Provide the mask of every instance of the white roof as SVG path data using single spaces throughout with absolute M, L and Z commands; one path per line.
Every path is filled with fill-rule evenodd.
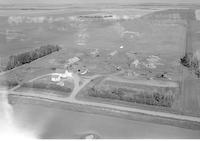
M 56 82 L 60 81 L 60 76 L 52 75 L 51 80 L 51 81 Z

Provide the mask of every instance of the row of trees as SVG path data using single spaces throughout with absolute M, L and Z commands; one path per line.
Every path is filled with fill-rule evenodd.
M 181 64 L 186 67 L 194 71 L 194 72 L 199 79 L 200 77 L 200 66 L 199 61 L 196 56 L 193 55 L 193 53 L 186 53 L 184 57 L 182 58 L 181 59 Z
M 171 107 L 173 103 L 174 99 L 174 97 L 172 91 L 168 90 L 165 94 L 161 94 L 160 92 L 155 92 L 139 91 L 141 92 L 132 91 L 132 93 L 128 93 L 121 88 L 117 88 L 108 90 L 99 89 L 95 87 L 93 87 L 88 90 L 88 95 L 94 97 L 98 97 L 110 99 L 114 99 L 124 101 L 136 103 L 151 105 L 161 106 L 166 107 Z
M 42 46 L 39 48 L 26 52 L 16 55 L 12 55 L 10 56 L 8 61 L 7 66 L 5 69 L 5 70 L 9 70 L 22 65 L 28 63 L 29 63 L 39 58 L 43 57 L 56 51 L 59 51 L 61 48 L 57 45 L 44 45 L 46 46 Z

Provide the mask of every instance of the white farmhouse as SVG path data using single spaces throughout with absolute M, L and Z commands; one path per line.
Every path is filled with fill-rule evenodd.
M 59 75 L 52 75 L 51 77 L 51 81 L 55 82 L 59 82 L 61 79 Z

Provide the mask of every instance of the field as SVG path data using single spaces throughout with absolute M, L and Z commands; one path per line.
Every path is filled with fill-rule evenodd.
M 134 107 L 167 112 L 198 116 L 200 112 L 199 79 L 191 70 L 181 63 L 181 58 L 190 51 L 197 56 L 197 62 L 200 61 L 199 52 L 199 42 L 200 22 L 195 19 L 195 9 L 170 9 L 156 10 L 152 8 L 144 9 L 138 7 L 134 7 L 129 9 L 117 8 L 106 8 L 103 10 L 93 9 L 66 10 L 55 12 L 50 12 L 26 13 L 22 14 L 18 13 L 10 13 L 0 17 L 0 57 L 1 65 L 8 56 L 30 51 L 46 45 L 57 45 L 63 49 L 52 53 L 33 61 L 17 67 L 13 68 L 6 72 L 1 72 L 0 79 L 2 86 L 8 85 L 8 88 L 13 88 L 19 84 L 20 88 L 15 91 L 21 92 L 46 93 L 52 94 L 56 97 L 70 98 L 74 100 L 92 101 L 99 103 L 104 103 L 129 107 Z M 63 85 L 52 82 L 50 76 L 46 76 L 38 79 L 37 78 L 48 74 L 55 73 L 59 70 L 67 70 L 75 75 L 82 80 L 80 84 L 73 82 L 64 81 L 64 87 Z M 99 80 L 98 78 L 85 85 L 81 85 L 91 78 L 96 75 L 104 76 Z M 78 95 L 70 97 L 72 92 L 79 90 Z M 69 60 L 77 59 L 79 60 L 69 64 Z M 83 90 L 80 90 L 83 86 Z

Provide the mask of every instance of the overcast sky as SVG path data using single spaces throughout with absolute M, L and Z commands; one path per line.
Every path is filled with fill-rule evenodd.
M 20 4 L 24 3 L 29 4 L 34 3 L 32 4 L 36 3 L 37 5 L 37 3 L 54 4 L 71 4 L 75 3 L 73 4 L 82 3 L 142 3 L 146 2 L 149 3 L 153 2 L 158 3 L 199 3 L 200 5 L 200 0 L 0 0 L 0 4 Z

